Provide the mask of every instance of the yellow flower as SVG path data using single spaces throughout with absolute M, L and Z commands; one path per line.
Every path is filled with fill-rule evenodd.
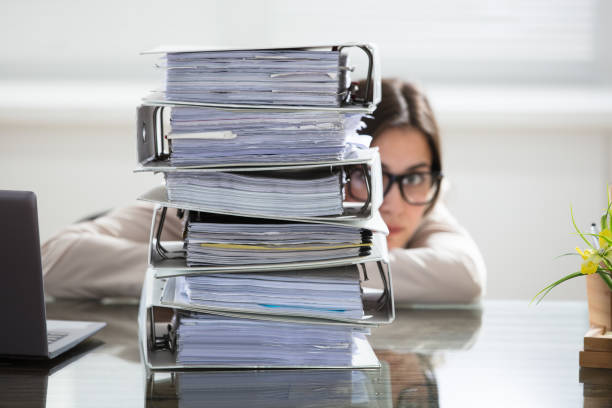
M 580 248 L 576 247 L 576 251 L 580 254 L 584 261 L 581 265 L 581 273 L 586 275 L 590 275 L 596 272 L 600 264 L 603 260 L 602 256 L 596 251 L 589 249 L 585 249 L 583 252 Z
M 580 254 L 583 259 L 584 260 L 585 260 L 590 256 L 594 254 L 595 252 L 589 249 L 585 249 L 583 252 L 579 247 L 575 247 L 576 251 Z
M 612 240 L 612 232 L 608 229 L 603 229 L 600 234 L 599 241 L 600 248 L 605 249 L 606 249 L 610 246 L 609 245 L 608 241 L 609 240 Z M 602 236 L 608 239 L 607 241 L 606 239 L 602 238 Z
M 581 273 L 585 275 L 590 275 L 596 272 L 599 265 L 599 264 L 592 261 L 587 261 L 581 264 Z

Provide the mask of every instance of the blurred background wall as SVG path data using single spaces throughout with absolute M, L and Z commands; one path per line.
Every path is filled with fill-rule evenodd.
M 605 184 L 611 180 L 612 90 L 612 60 L 609 41 L 612 36 L 612 3 L 603 0 L 425 1 L 319 1 L 298 2 L 254 0 L 248 1 L 119 1 L 91 2 L 34 0 L 4 3 L 0 21 L 0 188 L 29 189 L 38 193 L 42 241 L 65 225 L 91 213 L 130 202 L 140 193 L 160 182 L 158 176 L 131 173 L 135 165 L 135 109 L 141 96 L 162 83 L 153 65 L 156 58 L 138 53 L 162 44 L 240 45 L 305 44 L 367 41 L 379 45 L 382 74 L 417 82 L 427 91 L 442 128 L 444 171 L 452 185 L 445 200 L 481 246 L 489 271 L 488 298 L 531 298 L 544 284 L 577 269 L 578 258 L 553 259 L 580 244 L 571 229 L 569 209 L 572 204 L 579 224 L 586 228 L 605 208 Z M 574 282 L 552 291 L 552 299 L 584 299 L 584 282 Z

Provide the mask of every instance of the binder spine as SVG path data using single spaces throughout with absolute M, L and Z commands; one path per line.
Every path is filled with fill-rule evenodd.
M 169 151 L 164 134 L 164 116 L 165 107 L 153 105 L 142 105 L 137 108 L 137 128 L 136 136 L 138 160 L 139 164 L 146 164 L 153 161 L 167 159 L 169 155 Z
M 380 80 L 380 70 L 378 67 L 379 64 L 376 49 L 372 44 L 365 44 L 363 45 L 349 45 L 336 47 L 340 51 L 346 48 L 356 47 L 364 51 L 368 58 L 368 65 L 365 89 L 363 93 L 364 97 L 356 97 L 353 93 L 347 101 L 347 103 L 353 102 L 354 103 L 360 104 L 368 109 L 371 114 L 380 100 L 381 95 Z

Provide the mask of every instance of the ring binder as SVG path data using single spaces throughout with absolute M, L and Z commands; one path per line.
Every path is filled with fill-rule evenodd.
M 289 171 L 305 171 L 322 168 L 340 169 L 343 175 L 349 175 L 351 166 L 360 166 L 363 170 L 365 177 L 368 195 L 364 202 L 344 202 L 342 215 L 333 216 L 310 216 L 296 217 L 267 214 L 248 213 L 237 211 L 222 210 L 190 203 L 171 201 L 168 197 L 167 187 L 163 186 L 157 187 L 140 196 L 139 200 L 155 203 L 163 206 L 203 212 L 209 212 L 222 214 L 294 221 L 300 221 L 330 223 L 342 223 L 357 220 L 368 220 L 372 218 L 382 203 L 382 174 L 378 152 L 374 148 L 361 152 L 355 159 L 314 164 L 290 165 L 241 168 L 243 167 L 207 168 L 184 168 L 160 167 L 155 169 L 147 167 L 145 171 L 181 172 L 186 173 L 225 172 L 231 173 L 240 172 L 275 172 L 279 174 Z M 387 232 L 383 222 L 377 230 Z M 344 184 L 349 181 L 345 179 Z
M 338 317 L 318 318 L 310 317 L 297 311 L 290 316 L 285 313 L 275 312 L 274 308 L 264 312 L 247 311 L 237 308 L 188 305 L 176 300 L 174 294 L 176 278 L 180 276 L 187 276 L 191 273 L 182 274 L 178 271 L 174 276 L 161 277 L 157 275 L 153 277 L 153 293 L 161 293 L 158 299 L 153 299 L 153 305 L 160 307 L 174 307 L 185 310 L 240 317 L 246 315 L 256 318 L 264 318 L 272 320 L 299 322 L 306 322 L 320 324 L 346 324 L 362 326 L 377 326 L 391 323 L 394 319 L 394 303 L 391 288 L 389 266 L 387 260 L 380 260 L 374 261 L 370 260 L 356 265 L 358 270 L 365 270 L 366 264 L 374 265 L 379 273 L 383 287 L 381 288 L 362 287 L 362 298 L 365 316 L 359 319 Z M 243 273 L 252 272 L 254 268 L 240 270 L 236 269 L 231 273 Z M 257 270 L 261 272 L 272 272 L 265 266 L 259 265 Z M 213 273 L 219 273 L 219 271 L 211 270 L 207 271 L 200 271 L 200 274 Z M 322 266 L 317 270 L 334 268 L 327 266 Z M 366 279 L 361 280 L 365 283 L 369 281 Z M 286 267 L 285 271 L 292 270 Z
M 339 51 L 350 48 L 357 48 L 363 51 L 368 59 L 366 87 L 363 98 L 356 98 L 352 95 L 345 104 L 339 107 L 313 106 L 275 105 L 260 105 L 213 103 L 204 103 L 168 100 L 162 100 L 155 98 L 144 98 L 146 103 L 162 105 L 206 106 L 224 108 L 272 109 L 273 110 L 283 109 L 290 110 L 311 110 L 372 113 L 381 99 L 380 79 L 380 72 L 377 48 L 374 44 L 368 43 L 363 44 L 355 43 L 342 43 L 344 44 L 326 45 L 284 46 L 253 48 L 235 48 L 229 47 L 225 48 L 187 47 L 161 47 L 141 53 L 144 54 L 153 54 L 184 53 L 210 51 L 244 51 L 267 50 L 335 50 Z
M 137 107 L 137 130 L 136 134 L 138 159 L 140 166 L 136 171 L 168 171 L 183 168 L 208 168 L 228 166 L 228 164 L 207 163 L 205 159 L 201 159 L 202 163 L 177 166 L 170 165 L 170 157 L 171 149 L 169 140 L 171 136 L 170 111 L 178 105 L 143 104 Z M 307 159 L 299 162 L 287 163 L 279 163 L 272 158 L 269 162 L 238 162 L 231 164 L 232 166 L 249 167 L 257 167 L 284 164 L 315 164 L 341 161 L 344 159 L 311 161 Z M 213 108 L 217 110 L 233 112 L 244 112 L 245 108 Z M 272 112 L 285 112 L 281 109 L 276 109 Z
M 261 265 L 229 266 L 187 266 L 185 258 L 185 251 L 183 247 L 183 241 L 176 241 L 162 242 L 161 239 L 167 206 L 157 205 L 153 212 L 153 218 L 151 226 L 151 236 L 149 244 L 149 263 L 154 269 L 155 277 L 166 277 L 209 272 L 234 272 L 238 271 L 251 272 L 262 270 Z M 383 222 L 378 214 L 374 218 L 368 221 L 360 220 L 344 224 L 372 231 L 372 249 L 369 255 L 357 256 L 349 258 L 341 258 L 329 260 L 292 262 L 267 264 L 262 269 L 272 271 L 279 271 L 293 269 L 304 269 L 351 264 L 358 264 L 371 261 L 386 260 L 386 241 L 383 233 L 378 228 Z M 160 212 L 159 223 L 155 220 Z M 330 224 L 338 224 L 331 221 Z

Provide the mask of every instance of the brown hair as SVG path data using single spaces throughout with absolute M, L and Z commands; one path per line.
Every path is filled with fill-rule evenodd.
M 382 93 L 381 100 L 371 117 L 365 117 L 363 120 L 366 125 L 359 133 L 371 135 L 374 139 L 389 128 L 411 128 L 417 130 L 423 134 L 428 144 L 432 157 L 431 171 L 442 173 L 440 137 L 439 129 L 432 110 L 426 96 L 414 84 L 396 79 L 382 79 L 381 84 Z M 437 199 L 437 195 L 428 207 L 427 212 L 432 209 Z M 361 81 L 358 89 L 365 89 L 365 82 Z

